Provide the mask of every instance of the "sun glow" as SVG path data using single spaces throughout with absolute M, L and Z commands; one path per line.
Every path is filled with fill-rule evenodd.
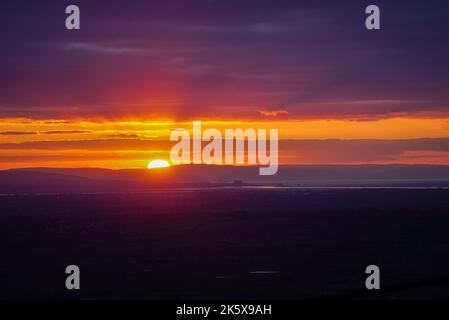
M 152 169 L 163 168 L 170 167 L 170 163 L 164 160 L 154 160 L 150 162 L 147 167 L 148 169 Z

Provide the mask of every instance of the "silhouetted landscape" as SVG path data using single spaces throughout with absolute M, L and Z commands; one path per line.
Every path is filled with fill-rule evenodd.
M 89 169 L 32 169 L 5 171 L 0 174 L 3 195 L 0 199 L 0 228 L 3 242 L 0 266 L 1 298 L 54 299 L 100 298 L 181 299 L 261 299 L 276 298 L 297 299 L 342 298 L 370 299 L 449 298 L 449 240 L 447 236 L 449 223 L 449 190 L 442 188 L 340 188 L 239 187 L 211 188 L 169 187 L 132 192 L 122 186 L 133 186 L 149 173 L 138 170 L 120 171 Z M 362 167 L 316 167 L 308 172 L 310 177 L 370 177 L 394 181 L 412 177 L 411 181 L 438 176 L 444 179 L 447 167 L 424 166 L 421 171 L 409 166 Z M 380 293 L 367 291 L 364 286 L 366 265 L 375 264 L 381 268 L 382 289 Z M 76 292 L 65 290 L 65 266 L 76 263 L 81 269 L 82 290 Z M 234 177 L 230 176 L 213 182 L 232 182 Z M 307 174 L 299 167 L 290 169 L 301 175 Z M 86 191 L 115 191 L 111 193 L 90 193 Z M 199 174 L 194 182 L 205 183 Z M 221 174 L 228 168 L 218 168 L 216 174 Z
M 0 171 L 0 193 L 8 194 L 21 193 L 77 193 L 100 192 L 132 192 L 143 191 L 156 188 L 231 186 L 241 185 L 252 186 L 321 187 L 444 187 L 449 186 L 449 166 L 435 165 L 318 165 L 314 166 L 302 165 L 282 166 L 277 174 L 273 176 L 259 176 L 258 167 L 213 166 L 203 165 L 174 166 L 168 169 L 149 170 L 145 169 L 135 169 L 119 170 L 88 168 L 63 169 L 51 168 L 35 168 L 6 170 Z

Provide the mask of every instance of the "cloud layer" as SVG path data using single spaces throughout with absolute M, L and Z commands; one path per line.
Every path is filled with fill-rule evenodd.
M 0 117 L 20 117 L 50 119 L 88 118 L 205 119 L 257 119 L 269 116 L 282 119 L 333 118 L 368 120 L 401 115 L 414 116 L 447 116 L 449 109 L 449 44 L 446 38 L 449 27 L 448 13 L 449 5 L 446 1 L 387 1 L 380 1 L 382 28 L 380 32 L 368 32 L 364 27 L 364 1 L 236 1 L 132 1 L 78 1 L 81 11 L 81 31 L 64 30 L 65 2 L 47 1 L 32 2 L 19 0 L 2 5 L 0 12 L 0 31 L 3 41 L 0 59 Z

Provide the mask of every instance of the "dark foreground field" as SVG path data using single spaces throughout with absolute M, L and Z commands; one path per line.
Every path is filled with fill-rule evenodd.
M 449 298 L 449 190 L 404 190 L 394 189 L 366 190 L 285 190 L 224 189 L 220 190 L 152 192 L 143 194 L 0 196 L 0 299 L 21 298 L 144 298 L 155 299 L 178 298 L 380 298 Z M 364 289 L 365 266 L 376 263 L 381 269 L 381 293 L 374 294 Z M 65 290 L 65 267 L 71 263 L 81 268 L 81 291 Z

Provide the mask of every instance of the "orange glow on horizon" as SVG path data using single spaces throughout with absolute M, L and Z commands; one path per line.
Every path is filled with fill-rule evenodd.
M 149 121 L 131 120 L 106 121 L 66 120 L 37 120 L 17 118 L 13 119 L 0 119 L 0 168 L 41 167 L 45 166 L 56 167 L 99 167 L 119 169 L 128 168 L 147 168 L 149 159 L 169 159 L 169 151 L 173 144 L 169 140 L 171 131 L 177 128 L 192 129 L 192 121 L 153 120 Z M 364 158 L 351 157 L 351 151 L 333 145 L 331 140 L 353 141 L 358 146 L 364 141 L 375 143 L 379 141 L 397 141 L 427 138 L 449 138 L 449 118 L 411 118 L 403 117 L 364 121 L 328 119 L 275 121 L 248 121 L 244 120 L 230 121 L 219 120 L 202 121 L 203 130 L 215 128 L 221 131 L 227 128 L 278 129 L 280 141 L 279 158 L 280 164 L 365 163 L 420 163 L 449 164 L 449 150 L 443 145 L 433 150 L 411 149 L 400 149 L 390 155 L 382 154 L 389 150 L 379 145 L 373 154 Z M 286 141 L 310 141 L 306 144 L 307 150 L 302 143 L 300 148 L 286 145 Z M 372 148 L 368 148 L 358 152 L 368 154 Z

